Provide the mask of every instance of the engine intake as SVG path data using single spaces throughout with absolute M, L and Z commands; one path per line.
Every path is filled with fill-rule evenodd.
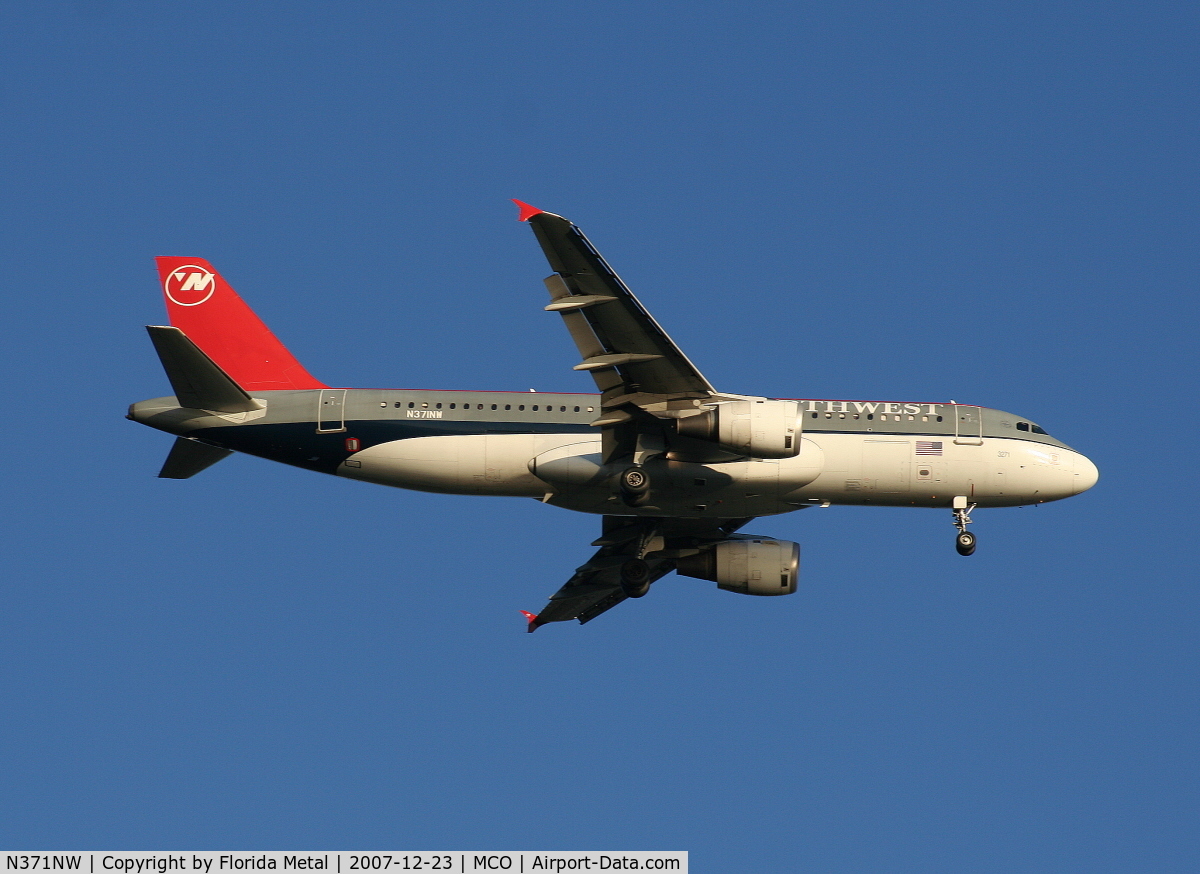
M 792 542 L 742 535 L 736 535 L 730 539 L 719 542 L 697 555 L 677 559 L 676 568 L 680 575 L 717 582 L 718 588 L 743 594 L 768 596 L 792 594 L 796 591 L 799 567 L 799 544 Z
M 796 456 L 800 450 L 799 403 L 795 401 L 767 400 L 752 399 L 722 403 L 702 413 L 677 420 L 676 431 L 681 436 L 713 442 L 725 450 L 739 455 L 760 458 L 788 458 Z

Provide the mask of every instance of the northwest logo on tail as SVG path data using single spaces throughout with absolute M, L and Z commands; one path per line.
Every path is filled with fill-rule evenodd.
M 164 284 L 166 294 L 171 301 L 182 306 L 195 306 L 203 303 L 211 297 L 215 290 L 215 274 L 198 266 L 184 265 L 169 273 Z

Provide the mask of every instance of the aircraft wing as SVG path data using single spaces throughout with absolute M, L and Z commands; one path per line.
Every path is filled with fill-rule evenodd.
M 642 558 L 649 566 L 651 584 L 675 569 L 675 559 L 705 543 L 723 539 L 747 523 L 751 519 L 698 519 L 603 516 L 603 535 L 592 543 L 600 548 L 550 599 L 545 608 L 536 616 L 526 612 L 529 633 L 545 624 L 576 619 L 583 624 L 627 599 L 621 584 L 621 565 L 633 559 Z
M 521 208 L 521 219 L 529 222 L 555 274 L 544 280 L 552 299 L 546 310 L 560 313 L 584 360 L 573 368 L 590 372 L 602 394 L 603 415 L 596 425 L 620 424 L 633 418 L 629 406 L 665 410 L 671 402 L 710 398 L 716 394 L 712 386 L 663 330 L 577 227 L 566 219 L 515 201 Z

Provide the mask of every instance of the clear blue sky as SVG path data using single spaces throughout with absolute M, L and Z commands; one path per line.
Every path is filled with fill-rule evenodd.
M 0 848 L 689 849 L 694 871 L 1196 871 L 1200 866 L 1198 575 L 1196 571 L 1197 13 L 1195 3 L 455 3 L 163 3 L 82 1 L 6 5 L 0 13 L 0 90 L 6 386 L 0 707 Z M 523 500 L 438 496 L 366 486 L 238 456 L 184 483 L 154 479 L 171 438 L 122 419 L 127 403 L 170 391 L 142 327 L 165 319 L 152 258 L 162 253 L 210 258 L 316 376 L 331 385 L 591 391 L 559 319 L 543 312 L 545 263 L 511 196 L 575 219 L 710 380 L 723 390 L 779 396 L 974 402 L 1026 415 L 1098 462 L 1102 480 L 1089 494 L 1051 506 L 977 512 L 978 554 L 956 556 L 949 511 L 830 508 L 757 521 L 750 530 L 802 543 L 801 591 L 788 599 L 747 599 L 677 576 L 587 626 L 557 625 L 527 636 L 518 608 L 537 610 L 587 555 L 599 521 Z

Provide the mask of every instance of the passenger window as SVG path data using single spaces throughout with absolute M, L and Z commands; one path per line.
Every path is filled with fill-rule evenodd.
M 573 411 L 577 413 L 580 412 L 580 408 L 579 406 L 575 406 Z
M 456 407 L 455 403 L 451 403 L 449 407 L 451 409 L 455 409 Z
M 497 410 L 497 404 L 492 404 L 491 406 L 491 410 Z
M 525 405 L 519 405 L 518 410 L 520 411 L 524 411 L 525 409 Z
M 505 410 L 511 410 L 511 406 L 510 404 L 506 404 L 505 406 Z
M 436 404 L 436 408 L 438 409 L 442 409 L 442 402 L 441 404 L 440 402 Z
M 408 402 L 408 408 L 412 409 L 415 405 L 414 402 Z

